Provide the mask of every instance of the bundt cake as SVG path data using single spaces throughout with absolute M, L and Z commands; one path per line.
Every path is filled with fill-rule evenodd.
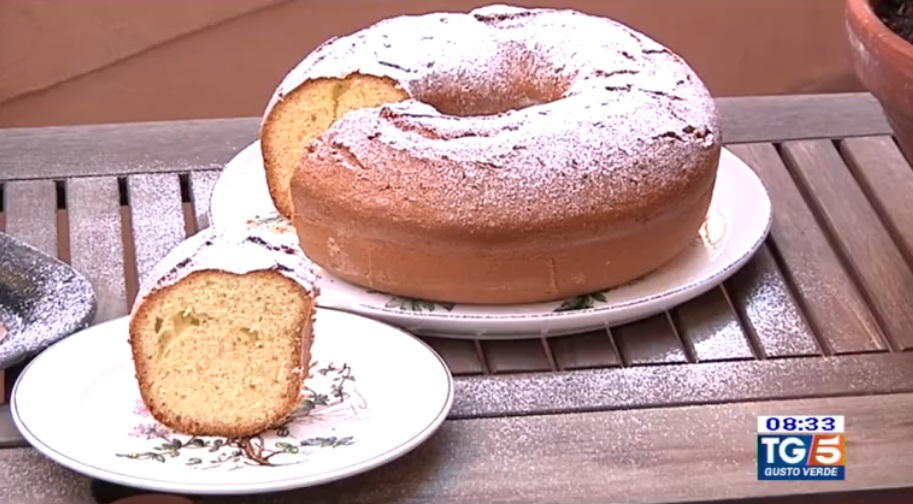
M 261 145 L 270 193 L 279 212 L 293 220 L 305 254 L 324 269 L 352 283 L 392 294 L 447 302 L 499 304 L 545 302 L 609 288 L 643 276 L 677 256 L 697 233 L 709 206 L 721 150 L 719 114 L 707 89 L 687 63 L 663 45 L 615 21 L 574 11 L 493 5 L 464 13 L 440 13 L 387 19 L 356 33 L 328 41 L 312 52 L 284 78 L 270 101 L 261 125 Z
M 316 292 L 312 264 L 301 254 L 294 232 L 286 232 L 263 223 L 251 222 L 248 226 L 218 231 L 208 227 L 173 249 L 143 283 L 130 316 L 129 337 L 141 398 L 154 418 L 171 429 L 187 434 L 235 437 L 256 434 L 280 423 L 299 406 L 302 385 L 309 366 Z

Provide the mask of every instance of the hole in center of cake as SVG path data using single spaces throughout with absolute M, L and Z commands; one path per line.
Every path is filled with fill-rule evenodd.
M 562 66 L 556 66 L 550 62 L 538 51 L 533 51 L 519 43 L 505 43 L 496 57 L 475 67 L 443 68 L 431 74 L 419 83 L 416 95 L 417 99 L 433 107 L 443 114 L 462 117 L 495 115 L 553 102 L 561 99 L 569 87 L 570 81 Z

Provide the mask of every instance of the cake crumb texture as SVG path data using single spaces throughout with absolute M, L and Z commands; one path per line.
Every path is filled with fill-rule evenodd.
M 192 238 L 171 252 L 163 264 L 173 263 L 178 257 L 185 257 L 163 275 L 147 279 L 154 285 L 144 292 L 135 305 L 130 324 L 130 340 L 141 398 L 155 419 L 172 429 L 186 434 L 234 437 L 256 434 L 282 423 L 298 406 L 304 378 L 309 364 L 316 291 L 305 272 L 312 273 L 307 259 L 294 247 L 280 245 L 282 238 L 250 228 L 244 231 L 218 234 L 210 230 Z M 220 257 L 225 260 L 234 255 L 238 264 L 233 268 L 219 268 L 220 262 L 206 258 Z M 282 263 L 298 262 L 299 275 L 293 274 L 295 269 Z

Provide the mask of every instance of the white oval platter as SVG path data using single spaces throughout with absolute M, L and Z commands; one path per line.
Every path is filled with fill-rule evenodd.
M 606 291 L 557 302 L 505 306 L 443 303 L 403 298 L 369 290 L 344 281 L 318 268 L 322 293 L 319 305 L 361 314 L 395 325 L 415 334 L 455 338 L 508 339 L 567 335 L 618 325 L 657 314 L 696 297 L 720 284 L 746 263 L 763 243 L 769 232 L 772 215 L 771 202 L 765 187 L 753 170 L 729 150 L 723 149 L 711 207 L 699 233 L 684 252 L 664 267 L 634 282 Z M 280 219 L 268 194 L 258 141 L 244 149 L 227 164 L 213 190 L 210 209 L 210 222 L 215 226 L 229 226 L 252 219 Z

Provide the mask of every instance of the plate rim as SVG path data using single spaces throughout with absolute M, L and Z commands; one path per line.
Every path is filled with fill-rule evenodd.
M 18 405 L 19 386 L 36 362 L 41 362 L 46 352 L 61 344 L 79 339 L 81 333 L 91 332 L 102 326 L 124 324 L 129 320 L 129 315 L 123 316 L 90 326 L 53 345 L 35 357 L 22 371 L 13 386 L 9 402 L 10 412 L 16 427 L 30 446 L 55 463 L 88 477 L 145 490 L 175 492 L 196 495 L 235 495 L 264 493 L 300 489 L 329 483 L 358 475 L 392 462 L 412 452 L 439 431 L 448 418 L 454 401 L 455 391 L 453 374 L 441 355 L 420 338 L 403 329 L 381 321 L 353 313 L 331 308 L 317 307 L 318 311 L 332 312 L 342 318 L 356 318 L 371 324 L 378 324 L 397 333 L 407 341 L 411 340 L 435 359 L 444 375 L 447 387 L 439 410 L 430 422 L 404 442 L 391 449 L 346 467 L 323 473 L 316 477 L 298 478 L 292 477 L 253 483 L 200 483 L 177 482 L 171 480 L 138 476 L 102 468 L 92 463 L 86 463 L 56 449 L 31 431 L 20 415 Z
M 680 303 L 679 299 L 690 299 L 705 293 L 726 280 L 748 262 L 763 244 L 769 235 L 773 220 L 773 207 L 769 191 L 755 170 L 735 153 L 724 145 L 721 149 L 721 167 L 724 157 L 732 158 L 732 169 L 736 176 L 756 186 L 766 208 L 764 225 L 760 226 L 756 239 L 724 267 L 707 276 L 684 283 L 676 284 L 674 288 L 635 299 L 609 305 L 563 312 L 555 312 L 499 314 L 459 314 L 435 312 L 407 313 L 400 310 L 367 304 L 356 298 L 349 307 L 332 307 L 366 316 L 375 317 L 384 317 L 383 321 L 389 324 L 393 319 L 398 324 L 408 324 L 421 327 L 423 320 L 435 323 L 449 322 L 456 324 L 486 323 L 495 326 L 508 325 L 522 321 L 559 321 L 563 324 L 571 324 L 582 319 L 592 319 L 600 314 L 625 310 L 635 310 L 639 307 L 654 304 Z M 224 179 L 222 173 L 240 158 L 261 145 L 258 138 L 240 150 L 226 165 L 213 187 L 213 195 L 217 195 L 217 189 Z M 493 329 L 484 331 L 468 331 L 457 336 L 487 338 L 514 335 Z M 210 222 L 214 226 L 213 210 L 215 198 L 211 196 L 209 208 Z M 430 328 L 423 327 L 415 332 L 426 334 Z M 453 332 L 447 332 L 447 337 L 454 337 Z

